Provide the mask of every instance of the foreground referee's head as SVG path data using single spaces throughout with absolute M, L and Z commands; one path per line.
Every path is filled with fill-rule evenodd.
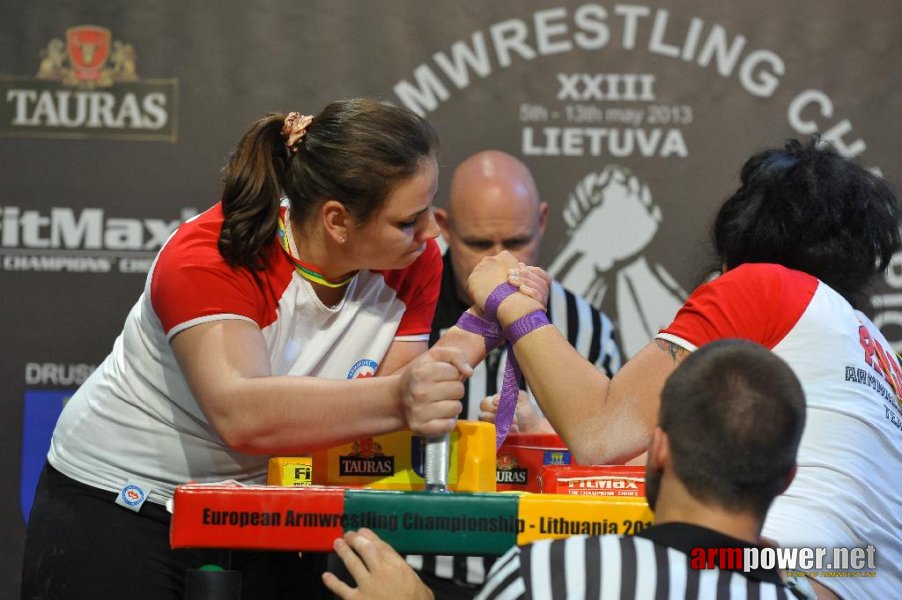
M 799 380 L 784 361 L 760 345 L 745 340 L 727 339 L 708 344 L 691 354 L 669 378 L 662 392 L 658 428 L 651 452 L 655 451 L 655 443 L 666 442 L 668 459 L 663 461 L 689 494 L 696 500 L 728 511 L 749 512 L 763 519 L 773 499 L 785 489 L 795 472 L 796 455 L 805 420 L 805 399 Z M 650 455 L 648 498 L 653 509 L 657 500 L 661 465 Z

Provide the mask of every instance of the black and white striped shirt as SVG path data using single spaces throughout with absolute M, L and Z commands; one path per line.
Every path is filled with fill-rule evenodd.
M 513 548 L 496 562 L 483 588 L 476 596 L 477 600 L 557 599 L 650 600 L 674 598 L 699 599 L 795 600 L 795 594 L 781 582 L 777 571 L 760 569 L 748 573 L 717 568 L 697 570 L 690 568 L 689 551 L 694 547 L 740 547 L 747 544 L 706 529 L 685 524 L 669 524 L 650 528 L 634 536 L 609 535 L 598 537 L 576 536 L 559 540 L 543 540 L 526 546 Z M 676 547 L 663 541 L 675 533 L 681 538 Z
M 621 367 L 621 358 L 614 327 L 609 318 L 581 297 L 564 288 L 559 282 L 553 280 L 549 295 L 547 313 L 551 321 L 578 352 L 610 377 Z M 428 581 L 434 577 L 447 580 L 455 580 L 465 585 L 477 586 L 483 583 L 494 558 L 467 556 L 407 555 L 406 560 Z M 500 392 L 507 352 L 500 347 L 488 355 L 485 360 L 474 368 L 474 373 L 465 383 L 466 390 L 463 402 L 462 419 L 477 420 L 480 413 L 479 405 L 483 398 Z M 443 270 L 441 290 L 432 327 L 430 346 L 455 324 L 462 312 L 469 308 L 458 297 L 453 269 L 448 252 L 443 257 Z M 537 412 L 541 414 L 534 396 L 523 386 Z

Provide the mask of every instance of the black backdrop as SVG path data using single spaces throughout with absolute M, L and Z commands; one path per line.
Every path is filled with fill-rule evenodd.
M 114 3 L 84 0 L 78 3 L 3 0 L 0 27 L 0 332 L 0 418 L 3 491 L 0 495 L 0 521 L 7 536 L 0 558 L 0 598 L 17 595 L 24 517 L 52 424 L 69 393 L 107 353 L 143 283 L 148 262 L 172 225 L 217 201 L 219 168 L 249 121 L 271 110 L 313 113 L 335 97 L 374 95 L 424 112 L 442 139 L 440 205 L 451 167 L 470 152 L 491 147 L 517 154 L 531 167 L 552 213 L 542 259 L 570 287 L 583 291 L 617 319 L 630 354 L 671 316 L 676 305 L 696 284 L 708 257 L 705 237 L 712 210 L 735 185 L 737 168 L 752 150 L 817 131 L 897 185 L 902 174 L 897 152 L 902 104 L 902 5 L 878 0 L 786 3 L 776 0 L 747 3 L 707 0 L 666 2 L 477 2 L 306 0 L 294 2 L 177 2 L 172 0 Z M 898 349 L 902 348 L 902 257 L 897 257 L 889 276 L 873 289 L 874 318 Z

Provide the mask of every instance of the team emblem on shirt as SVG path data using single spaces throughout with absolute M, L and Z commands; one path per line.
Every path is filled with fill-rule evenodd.
M 130 506 L 134 506 L 141 503 L 146 497 L 142 489 L 134 485 L 128 485 L 123 488 L 120 495 L 123 501 Z
M 349 379 L 354 379 L 358 378 L 371 377 L 375 376 L 379 363 L 371 359 L 361 359 L 354 364 L 349 371 L 347 377 Z

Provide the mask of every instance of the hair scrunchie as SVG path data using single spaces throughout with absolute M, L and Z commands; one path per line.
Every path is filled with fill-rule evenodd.
M 291 154 L 298 151 L 298 144 L 305 134 L 307 128 L 313 120 L 313 115 L 302 115 L 298 112 L 290 112 L 286 118 L 281 130 L 281 134 L 285 141 L 285 145 Z

